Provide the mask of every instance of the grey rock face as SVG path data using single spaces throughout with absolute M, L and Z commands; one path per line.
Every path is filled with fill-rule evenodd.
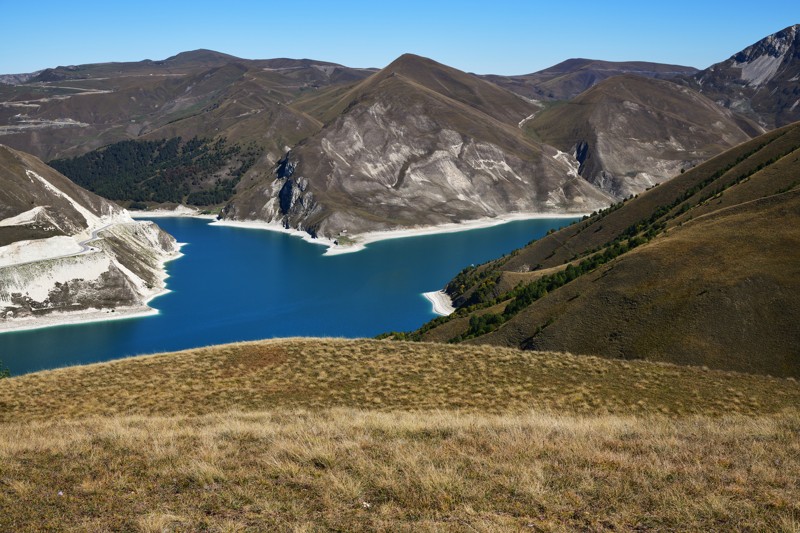
M 148 300 L 163 290 L 165 275 L 163 263 L 177 254 L 178 246 L 175 240 L 151 222 L 136 222 L 121 208 L 78 187 L 34 157 L 0 146 L 0 188 L 3 192 L 0 230 L 0 326 L 27 316 L 38 317 L 56 312 L 66 313 L 91 309 L 112 309 L 126 307 L 144 308 Z
M 320 132 L 301 143 L 277 163 L 268 182 L 241 191 L 224 212 L 224 218 L 265 220 L 333 239 L 343 232 L 353 235 L 368 232 L 466 221 L 515 213 L 586 213 L 607 205 L 612 199 L 577 175 L 577 165 L 568 154 L 528 139 L 517 124 L 538 107 L 479 79 L 430 62 L 405 57 L 353 90 L 352 100 L 339 103 L 343 111 L 330 120 Z
M 732 113 L 692 89 L 670 82 L 631 76 L 619 76 L 604 81 L 579 96 L 573 101 L 540 113 L 525 126 L 531 133 L 572 155 L 579 164 L 578 172 L 586 180 L 619 200 L 639 193 L 680 173 L 682 169 L 689 168 L 750 138 L 740 127 Z
M 764 128 L 779 127 L 800 120 L 800 42 L 800 25 L 793 25 L 771 35 L 735 54 L 725 61 L 715 64 L 686 80 L 688 84 L 718 103 L 754 120 Z

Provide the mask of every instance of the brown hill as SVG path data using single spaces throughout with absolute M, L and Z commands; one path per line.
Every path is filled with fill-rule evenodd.
M 417 56 L 405 55 L 368 79 L 344 91 L 330 89 L 324 102 L 322 96 L 297 103 L 326 126 L 292 150 L 273 176 L 247 176 L 223 216 L 231 218 L 272 220 L 322 236 L 333 237 L 346 230 L 351 235 L 373 230 L 461 221 L 519 211 L 557 212 L 589 210 L 607 204 L 609 198 L 578 177 L 564 154 L 526 137 L 517 125 L 538 108 L 513 94 L 476 77 Z
M 502 87 L 528 98 L 545 101 L 554 100 L 570 100 L 603 80 L 619 75 L 628 74 L 649 78 L 670 79 L 680 76 L 690 76 L 698 71 L 694 67 L 634 61 L 626 62 L 613 62 L 579 58 L 574 58 L 563 62 L 543 70 L 530 74 L 515 76 L 487 75 L 482 77 Z
M 791 380 L 643 362 L 630 362 L 492 347 L 331 339 L 277 339 L 192 350 L 0 379 L 0 508 L 0 529 L 17 531 L 66 530 L 207 530 L 218 531 L 316 529 L 355 531 L 394 531 L 716 529 L 791 530 L 798 507 L 798 443 L 800 386 Z
M 525 128 L 533 136 L 574 156 L 580 165 L 579 172 L 584 178 L 619 199 L 638 193 L 655 184 L 665 181 L 676 174 L 748 139 L 749 135 L 740 128 L 731 112 L 721 108 L 697 92 L 670 82 L 628 75 L 607 79 L 571 101 L 545 110 L 526 123 Z
M 797 170 L 800 159 L 800 125 L 795 124 L 754 139 L 638 196 L 542 239 L 506 257 L 460 274 L 447 288 L 463 309 L 450 317 L 432 322 L 417 333 L 426 340 L 454 340 L 598 354 L 610 357 L 641 358 L 785 376 L 800 376 L 800 361 L 795 347 L 800 345 L 800 330 L 794 326 L 800 315 L 798 273 L 800 198 Z
M 207 50 L 180 53 L 166 60 L 84 65 L 48 69 L 23 84 L 0 87 L 0 142 L 46 159 L 78 155 L 118 141 L 143 137 L 157 139 L 176 131 L 188 138 L 212 132 L 215 137 L 225 136 L 232 143 L 261 140 L 274 161 L 284 153 L 285 142 L 291 144 L 316 131 L 315 121 L 285 105 L 305 92 L 313 92 L 323 87 L 362 79 L 373 72 L 320 61 L 283 59 L 265 60 L 248 60 Z M 250 120 L 240 128 L 232 127 L 232 123 L 247 116 Z

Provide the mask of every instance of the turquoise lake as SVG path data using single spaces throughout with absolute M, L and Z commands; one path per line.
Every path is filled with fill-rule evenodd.
M 183 257 L 167 264 L 169 292 L 149 303 L 161 313 L 155 316 L 64 326 L 0 334 L 0 359 L 13 375 L 57 367 L 103 361 L 134 355 L 176 350 L 244 340 L 292 336 L 372 337 L 385 331 L 411 331 L 436 316 L 422 293 L 440 289 L 464 267 L 488 261 L 545 235 L 548 230 L 570 224 L 575 219 L 542 219 L 511 222 L 493 227 L 452 233 L 387 240 L 370 244 L 363 252 L 323 257 L 325 248 L 285 234 L 262 230 L 209 226 L 209 220 L 186 218 L 159 218 L 154 221 L 184 244 Z

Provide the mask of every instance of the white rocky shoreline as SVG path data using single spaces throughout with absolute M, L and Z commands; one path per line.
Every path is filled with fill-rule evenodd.
M 91 308 L 72 311 L 56 311 L 43 315 L 28 315 L 0 320 L 0 333 L 27 331 L 59 326 L 83 324 L 145 317 L 157 315 L 161 312 L 149 306 L 150 301 L 171 292 L 165 285 L 163 289 L 151 295 L 140 306 L 126 306 L 102 309 Z M 177 243 L 177 251 L 161 262 L 162 282 L 169 278 L 165 268 L 165 264 L 180 258 L 184 255 L 179 250 L 185 243 Z
M 386 240 L 458 232 L 492 227 L 515 221 L 542 219 L 561 219 L 578 218 L 588 213 L 514 213 L 492 217 L 487 217 L 463 222 L 361 233 L 346 236 L 353 244 L 338 244 L 335 239 L 324 237 L 313 237 L 305 231 L 285 228 L 280 223 L 257 220 L 239 220 L 219 219 L 214 215 L 204 215 L 185 207 L 175 211 L 164 210 L 144 211 L 132 211 L 131 216 L 135 218 L 164 217 L 188 217 L 214 220 L 209 225 L 271 231 L 298 237 L 309 243 L 326 246 L 325 256 L 332 256 L 362 251 L 371 243 Z
M 272 231 L 299 237 L 309 243 L 326 246 L 325 257 L 357 252 L 365 249 L 368 244 L 383 240 L 449 233 L 492 227 L 514 221 L 551 218 L 574 218 L 583 215 L 579 213 L 572 214 L 538 213 L 516 213 L 495 217 L 488 217 L 466 222 L 393 230 L 370 232 L 350 236 L 354 244 L 340 245 L 330 238 L 315 238 L 303 231 L 285 228 L 278 223 L 255 220 L 218 220 L 216 215 L 202 214 L 198 210 L 184 206 L 178 206 L 175 210 L 162 209 L 147 211 L 129 211 L 130 216 L 137 219 L 146 218 L 186 217 L 212 220 L 210 225 Z M 171 291 L 166 288 L 149 298 L 145 305 L 132 307 L 120 307 L 113 309 L 87 309 L 71 312 L 55 312 L 46 315 L 11 318 L 0 322 L 0 332 L 21 331 L 66 325 L 137 318 L 156 315 L 160 312 L 148 306 L 147 302 Z M 455 311 L 450 298 L 443 290 L 421 293 L 430 302 L 434 313 L 443 316 L 449 315 Z M 177 252 L 174 256 L 166 259 L 164 263 L 182 257 L 183 253 Z

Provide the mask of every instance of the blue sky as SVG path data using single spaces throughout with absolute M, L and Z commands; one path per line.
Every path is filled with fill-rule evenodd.
M 426 56 L 463 70 L 480 73 L 517 74 L 533 72 L 575 56 L 611 60 L 641 60 L 690 65 L 701 68 L 724 59 L 765 36 L 800 21 L 800 1 L 674 1 L 670 2 L 614 1 L 445 1 L 282 1 L 134 1 L 38 1 L 0 0 L 4 22 L 0 35 L 0 73 L 21 73 L 59 65 L 166 58 L 181 51 L 207 48 L 247 58 L 306 57 L 360 67 L 383 67 L 405 51 Z

